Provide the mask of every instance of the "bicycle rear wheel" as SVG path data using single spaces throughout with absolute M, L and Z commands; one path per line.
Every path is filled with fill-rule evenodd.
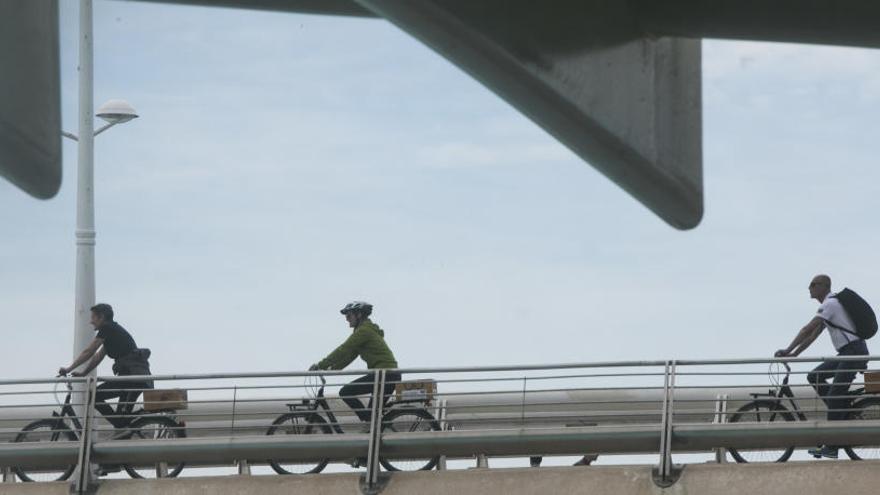
M 777 402 L 766 400 L 757 400 L 743 406 L 729 418 L 728 423 L 747 422 L 755 422 L 759 423 L 789 421 L 795 421 L 794 417 L 789 410 Z M 788 460 L 794 451 L 793 447 L 777 448 L 737 449 L 731 448 L 727 450 L 738 463 L 761 462 L 784 462 Z
M 60 419 L 45 419 L 30 423 L 22 429 L 12 441 L 18 443 L 43 442 L 78 442 L 76 434 Z M 21 480 L 26 482 L 41 481 L 60 481 L 68 479 L 75 469 L 75 465 L 67 466 L 31 467 L 12 467 L 14 471 Z
M 132 434 L 125 439 L 130 440 L 148 439 L 152 440 L 182 438 L 186 436 L 184 426 L 165 416 L 144 416 L 133 421 L 129 427 Z M 172 478 L 178 476 L 184 467 L 184 462 L 172 462 L 160 461 L 150 465 L 140 464 L 122 465 L 131 478 L 160 478 L 167 477 Z
M 302 414 L 288 413 L 278 417 L 267 431 L 266 435 L 296 435 L 331 434 L 332 430 L 323 418 L 314 413 L 305 419 Z M 315 461 L 284 460 L 275 459 L 267 461 L 277 474 L 311 474 L 321 472 L 328 463 L 328 459 L 322 459 Z
M 408 432 L 431 431 L 440 431 L 441 427 L 434 417 L 426 409 L 412 408 L 393 409 L 382 418 L 382 432 Z M 430 470 L 439 462 L 439 456 L 418 458 L 392 456 L 378 458 L 387 471 L 407 471 Z
M 880 398 L 876 397 L 871 397 L 855 402 L 852 407 L 853 411 L 848 414 L 847 420 L 880 420 Z M 874 445 L 872 446 L 859 446 L 845 447 L 844 449 L 849 457 L 854 460 L 867 460 L 880 459 L 880 446 Z

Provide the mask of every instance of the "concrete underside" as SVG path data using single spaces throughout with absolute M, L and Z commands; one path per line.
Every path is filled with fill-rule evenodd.
M 381 494 L 386 495 L 497 494 L 512 495 L 583 494 L 646 494 L 717 495 L 748 493 L 783 495 L 828 494 L 873 495 L 880 491 L 880 462 L 827 461 L 778 464 L 727 465 L 711 464 L 686 466 L 676 484 L 664 489 L 654 484 L 650 466 L 611 466 L 469 470 L 394 474 Z M 362 493 L 359 488 L 360 476 L 356 474 L 322 474 L 306 476 L 205 477 L 164 480 L 109 480 L 101 482 L 96 495 L 164 495 L 187 494 L 236 495 L 243 494 L 276 495 L 298 493 L 317 495 L 353 495 Z M 0 484 L 0 493 L 7 495 L 68 495 L 69 486 L 65 483 Z

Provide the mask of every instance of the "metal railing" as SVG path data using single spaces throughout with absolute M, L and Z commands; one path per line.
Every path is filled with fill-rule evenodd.
M 437 388 L 421 400 L 401 402 L 411 391 L 391 394 L 390 403 L 367 399 L 404 386 L 389 379 L 385 371 L 375 372 L 361 411 L 371 418 L 365 424 L 334 394 L 328 394 L 366 372 L 323 372 L 328 384 L 317 383 L 317 373 L 299 372 L 151 376 L 157 389 L 185 389 L 189 395 L 185 408 L 143 412 L 143 395 L 133 402 L 127 428 L 113 428 L 94 412 L 94 404 L 99 382 L 135 382 L 145 377 L 0 381 L 0 463 L 8 476 L 52 479 L 67 476 L 81 492 L 96 482 L 99 471 L 121 466 L 134 477 L 174 476 L 183 468 L 232 466 L 242 473 L 267 466 L 278 472 L 321 471 L 328 464 L 339 470 L 346 463 L 366 465 L 365 486 L 381 483 L 380 468 L 434 467 L 450 461 L 489 457 L 634 454 L 657 454 L 656 481 L 661 484 L 673 483 L 677 472 L 672 455 L 702 452 L 720 461 L 774 460 L 799 448 L 820 445 L 846 446 L 860 458 L 880 458 L 880 394 L 842 395 L 835 411 L 848 421 L 826 421 L 827 407 L 806 379 L 818 360 L 869 361 L 868 368 L 878 368 L 877 357 L 815 358 L 615 362 L 525 366 L 401 369 L 405 383 L 430 381 Z M 72 394 L 72 411 L 87 411 L 85 416 L 60 416 L 65 383 L 85 383 L 86 394 Z M 327 390 L 326 408 L 318 403 L 320 390 Z M 163 409 L 161 404 L 148 403 L 147 407 Z M 790 374 L 780 362 L 791 365 Z M 779 393 L 786 388 L 792 397 Z

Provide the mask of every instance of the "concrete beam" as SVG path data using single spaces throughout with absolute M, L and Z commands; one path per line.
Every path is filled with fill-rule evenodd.
M 677 483 L 664 490 L 654 484 L 651 466 L 608 466 L 500 469 L 480 469 L 453 471 L 438 471 L 392 474 L 386 487 L 381 491 L 381 495 L 447 495 L 451 493 L 474 495 L 541 495 L 554 494 L 577 495 L 667 495 L 676 494 L 699 495 L 737 495 L 743 493 L 790 495 L 845 493 L 849 495 L 875 495 L 880 484 L 880 464 L 876 461 L 846 462 L 828 462 L 817 461 L 776 464 L 702 464 L 686 465 Z M 95 495 L 287 495 L 294 493 L 333 495 L 360 495 L 360 473 L 294 476 L 234 476 L 147 480 L 103 480 Z M 3 485 L 3 495 L 67 495 L 69 490 L 67 483 L 17 483 Z
M 633 0 L 638 13 L 640 28 L 646 35 L 700 38 L 716 38 L 856 46 L 880 48 L 880 3 L 875 0 L 666 0 Z
M 61 149 L 60 82 L 58 32 L 58 0 L 2 0 L 0 4 L 0 175 L 36 198 L 45 199 L 53 197 L 59 190 L 62 178 Z

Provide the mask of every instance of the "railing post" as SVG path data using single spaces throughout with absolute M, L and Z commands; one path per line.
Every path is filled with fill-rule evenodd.
M 230 426 L 230 436 L 235 436 L 235 430 L 236 410 L 237 402 L 237 385 L 235 385 L 233 389 L 232 410 L 232 416 Z M 247 476 L 252 474 L 249 462 L 246 458 L 236 460 L 238 475 Z
M 719 394 L 716 396 L 715 409 L 715 415 L 713 419 L 713 424 L 723 424 L 727 423 L 727 408 L 728 394 Z M 722 447 L 715 448 L 715 457 L 717 463 L 727 463 L 726 454 L 726 448 Z
M 82 494 L 92 493 L 96 490 L 98 479 L 91 463 L 91 456 L 92 448 L 95 442 L 94 435 L 94 411 L 97 381 L 94 377 L 88 376 L 85 383 L 85 412 L 82 422 L 81 440 L 77 465 L 71 488 L 71 493 Z
M 448 427 L 447 420 L 447 399 L 441 399 L 438 404 L 435 415 L 438 419 L 442 431 L 447 431 Z M 443 471 L 447 469 L 447 455 L 441 455 L 438 461 L 437 470 Z
M 666 361 L 664 377 L 664 387 L 663 406 L 661 415 L 660 461 L 655 474 L 654 479 L 655 483 L 662 487 L 668 487 L 675 483 L 677 475 L 672 465 L 672 444 L 673 428 L 674 406 L 674 396 L 676 361 Z
M 381 440 L 382 419 L 384 400 L 384 393 L 386 374 L 386 370 L 380 369 L 375 372 L 375 378 L 372 398 L 372 402 L 370 426 L 370 434 L 367 457 L 367 472 L 365 482 L 362 491 L 369 494 L 377 493 L 382 489 L 379 485 L 379 459 Z
M 3 467 L 3 477 L 2 482 L 5 483 L 14 483 L 15 481 L 15 476 L 13 471 L 12 468 L 7 466 L 8 467 Z

